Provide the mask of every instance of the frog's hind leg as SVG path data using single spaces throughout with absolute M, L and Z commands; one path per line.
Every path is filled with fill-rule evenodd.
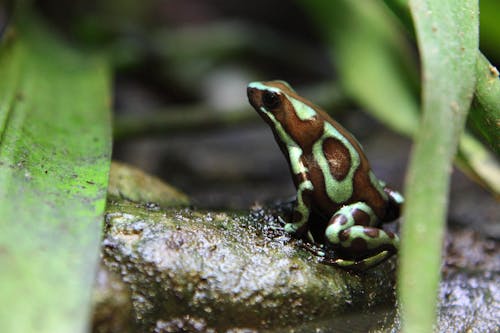
M 341 208 L 330 220 L 326 229 L 325 234 L 327 239 L 332 246 L 348 254 L 354 259 L 337 259 L 334 264 L 345 267 L 356 266 L 364 266 L 367 268 L 376 265 L 389 257 L 396 252 L 399 246 L 399 238 L 393 233 L 376 227 L 377 222 L 377 218 L 370 207 L 363 202 L 358 202 Z

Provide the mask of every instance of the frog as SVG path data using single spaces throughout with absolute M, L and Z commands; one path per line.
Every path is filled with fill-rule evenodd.
M 313 244 L 318 243 L 332 249 L 335 255 L 328 258 L 327 263 L 346 269 L 365 270 L 376 266 L 397 253 L 400 241 L 397 234 L 382 228 L 383 224 L 394 221 L 400 217 L 404 199 L 401 194 L 376 177 L 372 169 L 361 145 L 353 135 L 318 106 L 301 96 L 286 82 L 280 80 L 260 81 L 248 83 L 247 91 L 249 103 L 270 127 L 277 143 L 287 161 L 296 190 L 296 198 L 289 222 L 284 224 L 284 231 Z M 317 251 L 320 255 L 324 255 L 325 251 Z

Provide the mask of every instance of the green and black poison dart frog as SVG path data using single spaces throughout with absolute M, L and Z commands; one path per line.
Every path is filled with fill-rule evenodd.
M 287 159 L 297 191 L 297 197 L 291 221 L 285 224 L 285 231 L 300 237 L 306 237 L 313 242 L 318 241 L 335 250 L 336 258 L 328 262 L 345 268 L 362 269 L 373 267 L 397 252 L 399 243 L 398 236 L 381 228 L 382 223 L 392 221 L 399 217 L 401 206 L 404 200 L 401 194 L 391 189 L 375 177 L 359 142 L 345 129 L 320 108 L 297 94 L 288 83 L 281 81 L 253 82 L 248 85 L 247 92 L 250 103 L 271 128 L 278 144 Z M 318 218 L 311 218 L 312 213 Z

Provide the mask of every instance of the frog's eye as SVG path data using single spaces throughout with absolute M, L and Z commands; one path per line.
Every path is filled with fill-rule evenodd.
M 267 110 L 271 110 L 277 108 L 281 103 L 280 99 L 277 93 L 270 91 L 265 91 L 262 96 L 262 102 L 264 106 Z

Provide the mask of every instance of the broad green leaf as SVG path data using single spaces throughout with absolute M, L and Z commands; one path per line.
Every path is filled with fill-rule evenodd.
M 418 89 L 417 78 L 410 51 L 398 26 L 380 3 L 376 1 L 322 0 L 300 1 L 304 7 L 311 12 L 312 16 L 322 29 L 326 37 L 330 40 L 332 49 L 332 57 L 339 75 L 340 81 L 347 93 L 377 118 L 395 130 L 403 134 L 412 135 L 415 131 L 418 120 Z
M 54 38 L 53 34 L 46 31 L 42 22 L 32 19 L 20 23 L 1 44 L 0 53 L 0 300 L 0 332 L 48 332 L 53 333 L 84 332 L 88 325 L 91 291 L 97 264 L 110 160 L 111 143 L 110 118 L 110 81 L 106 64 L 99 59 L 78 53 Z
M 410 0 L 410 7 L 414 21 L 422 65 L 422 95 L 423 117 L 411 158 L 406 188 L 405 221 L 402 232 L 401 257 L 399 284 L 402 309 L 403 331 L 408 332 L 431 332 L 436 318 L 436 303 L 440 272 L 440 256 L 442 244 L 451 166 L 470 105 L 475 87 L 475 69 L 478 44 L 478 1 L 426 0 Z
M 498 71 L 478 49 L 477 54 L 476 70 L 477 84 L 474 98 L 470 114 L 470 120 L 475 129 L 486 141 L 497 155 L 500 155 L 500 133 L 498 124 L 500 117 L 500 80 Z M 488 173 L 482 172 L 481 167 L 484 156 L 490 161 L 494 159 L 483 146 L 479 143 L 476 146 L 480 151 L 477 155 L 471 150 L 462 154 L 468 156 L 466 160 L 462 159 L 457 161 L 459 167 L 466 173 L 473 176 L 478 183 L 492 191 L 497 197 L 500 193 L 498 185 L 498 174 L 500 170 L 498 166 L 494 168 L 488 168 L 494 173 Z M 481 46 L 486 39 L 487 46 L 498 45 L 493 42 L 499 30 L 496 27 L 496 23 L 495 8 L 500 8 L 500 4 L 494 0 L 488 0 L 486 1 L 481 1 L 481 34 L 488 37 L 481 37 Z M 409 31 L 414 33 L 407 0 L 384 0 L 388 7 L 395 13 L 402 23 Z M 460 148 L 470 145 L 468 143 L 460 144 Z M 470 141 L 470 138 L 464 137 L 461 141 Z

